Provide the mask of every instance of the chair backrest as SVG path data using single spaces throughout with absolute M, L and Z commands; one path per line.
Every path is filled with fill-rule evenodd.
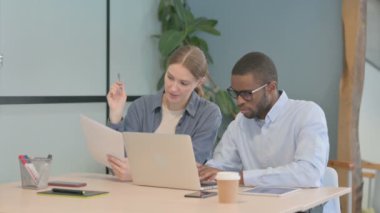
M 376 173 L 374 185 L 373 192 L 372 202 L 375 212 L 380 212 L 380 170 L 377 170 Z
M 323 187 L 337 187 L 339 186 L 338 181 L 338 175 L 335 169 L 331 168 L 332 167 L 327 167 L 325 171 L 325 173 L 323 177 L 322 184 Z M 326 213 L 334 212 L 335 213 L 339 213 L 341 212 L 340 207 L 340 203 L 339 198 L 334 198 L 326 203 L 323 207 L 323 212 Z

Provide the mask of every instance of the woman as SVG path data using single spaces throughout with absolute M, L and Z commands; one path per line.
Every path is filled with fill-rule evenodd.
M 184 46 L 179 48 L 169 57 L 167 70 L 164 77 L 164 90 L 155 95 L 144 96 L 136 100 L 129 106 L 127 114 L 125 118 L 122 117 L 126 101 L 125 85 L 120 82 L 113 84 L 107 96 L 107 99 L 110 110 L 109 116 L 110 120 L 109 126 L 119 131 L 148 132 L 171 134 L 186 134 L 191 136 L 192 140 L 195 157 L 198 164 L 204 163 L 211 155 L 218 129 L 222 119 L 221 113 L 218 106 L 200 97 L 203 93 L 202 88 L 202 84 L 208 72 L 207 61 L 203 52 L 198 48 L 194 46 Z M 122 181 L 131 180 L 131 173 L 127 158 L 121 159 L 112 156 L 108 156 L 108 160 L 114 173 Z

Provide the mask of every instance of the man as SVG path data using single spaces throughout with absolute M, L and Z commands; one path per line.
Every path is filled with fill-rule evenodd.
M 245 185 L 260 185 L 302 187 L 319 187 L 328 161 L 329 145 L 328 133 L 324 111 L 314 102 L 289 99 L 284 91 L 278 90 L 277 71 L 271 59 L 263 53 L 251 52 L 242 57 L 233 67 L 231 81 L 231 86 L 228 90 L 229 94 L 235 99 L 240 111 L 235 120 L 229 125 L 215 151 L 212 159 L 207 162 L 205 166 L 199 166 L 199 175 L 202 180 L 214 179 L 217 172 L 222 170 L 239 171 L 241 176 L 241 183 Z

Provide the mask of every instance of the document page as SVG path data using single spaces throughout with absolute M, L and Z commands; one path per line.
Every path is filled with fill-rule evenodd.
M 80 119 L 82 127 L 85 137 L 87 146 L 90 153 L 93 158 L 98 162 L 110 168 L 110 166 L 107 160 L 107 155 L 109 154 L 119 158 L 124 158 L 124 141 L 122 133 L 112 129 L 100 123 L 85 116 L 81 115 Z

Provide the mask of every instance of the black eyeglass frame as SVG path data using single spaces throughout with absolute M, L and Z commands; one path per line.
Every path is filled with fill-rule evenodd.
M 239 96 L 243 98 L 243 99 L 247 101 L 251 101 L 253 97 L 252 97 L 254 93 L 258 92 L 259 91 L 269 85 L 269 83 L 267 83 L 251 91 L 248 90 L 238 91 L 233 90 L 232 87 L 227 88 L 227 91 L 230 96 L 235 99 L 239 98 L 237 97 Z

